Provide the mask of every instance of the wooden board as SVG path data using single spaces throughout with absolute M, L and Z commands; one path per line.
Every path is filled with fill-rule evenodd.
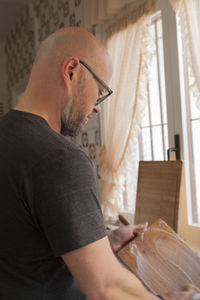
M 146 287 L 156 295 L 157 294 L 164 296 L 165 293 L 178 290 L 183 290 L 186 285 L 190 283 L 200 288 L 200 259 L 197 255 L 163 220 L 159 219 L 153 224 L 143 233 L 134 240 L 121 249 L 118 254 L 120 258 L 134 273 L 143 283 Z
M 181 179 L 182 165 L 182 161 L 140 161 L 139 167 L 138 180 L 137 194 L 136 199 L 135 224 L 143 223 L 146 221 L 148 221 L 150 225 L 159 218 L 161 218 L 171 227 L 177 232 L 178 230 L 178 217 L 179 199 L 179 195 Z

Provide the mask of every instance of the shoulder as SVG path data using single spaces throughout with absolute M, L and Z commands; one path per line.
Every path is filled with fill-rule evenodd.
M 67 138 L 51 129 L 47 124 L 42 124 L 37 130 L 33 130 L 31 135 L 27 136 L 26 134 L 26 142 L 25 140 L 26 145 L 22 144 L 25 146 L 28 156 L 32 155 L 33 162 L 32 166 L 44 164 L 47 162 L 49 166 L 54 163 L 58 164 L 62 164 L 62 166 L 72 166 L 76 167 L 78 163 L 78 165 L 83 164 L 91 168 L 92 164 L 90 160 L 82 150 L 78 146 L 74 144 Z
M 84 152 L 83 150 L 82 150 L 76 145 L 63 136 L 59 134 L 55 133 L 50 134 L 54 136 L 48 137 L 48 141 L 44 142 L 44 144 L 45 150 L 43 154 L 44 156 L 44 160 L 47 159 L 51 159 L 69 166 L 78 167 L 80 168 L 82 165 L 86 167 L 93 168 L 92 162 Z
M 79 147 L 68 140 L 64 137 L 58 134 L 54 133 L 49 134 L 54 136 L 47 136 L 47 140 L 42 142 L 42 148 L 40 143 L 40 148 L 43 153 L 38 153 L 37 159 L 31 169 L 31 173 L 38 177 L 39 175 L 44 176 L 48 178 L 49 182 L 53 182 L 60 185 L 61 183 L 67 186 L 72 186 L 75 188 L 85 187 L 87 185 L 96 186 L 96 180 L 94 174 L 94 169 L 91 161 L 83 151 Z

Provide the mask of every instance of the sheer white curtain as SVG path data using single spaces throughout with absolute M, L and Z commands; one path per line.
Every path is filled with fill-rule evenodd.
M 183 52 L 187 60 L 190 72 L 190 76 L 193 77 L 193 83 L 191 87 L 198 107 L 200 110 L 200 60 L 199 56 L 200 52 L 200 0 L 170 0 L 172 6 L 178 16 L 180 21 L 180 25 L 182 33 L 183 45 Z
M 114 92 L 110 99 L 106 101 L 102 106 L 102 120 L 103 126 L 104 144 L 101 149 L 99 165 L 102 185 L 101 186 L 101 203 L 105 219 L 112 222 L 118 218 L 118 213 L 124 210 L 123 193 L 124 189 L 125 175 L 129 166 L 132 165 L 135 158 L 135 147 L 139 132 L 138 121 L 142 116 L 144 105 L 146 98 L 144 92 L 146 90 L 144 87 L 147 70 L 151 57 L 152 52 L 150 38 L 147 25 L 150 15 L 152 15 L 154 7 L 154 1 L 149 0 L 144 2 L 137 10 L 129 14 L 126 19 L 120 23 L 113 25 L 108 32 L 109 38 L 107 43 L 107 47 L 113 62 L 113 74 L 111 86 Z M 137 181 L 137 173 L 133 181 Z
M 94 26 L 92 25 L 102 24 L 106 21 L 111 19 L 112 17 L 120 11 L 127 5 L 135 2 L 138 0 L 86 0 L 82 0 L 82 27 L 83 27 L 89 30 Z

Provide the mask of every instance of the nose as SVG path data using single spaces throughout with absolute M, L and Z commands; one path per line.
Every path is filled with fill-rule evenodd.
M 101 110 L 100 105 L 95 105 L 93 109 L 93 113 L 98 114 L 96 113 L 100 113 Z

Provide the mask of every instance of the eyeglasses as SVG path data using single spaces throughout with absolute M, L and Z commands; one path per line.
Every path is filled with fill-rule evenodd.
M 97 99 L 95 105 L 96 106 L 100 104 L 102 102 L 109 96 L 114 92 L 106 85 L 106 84 L 103 80 L 99 78 L 96 74 L 84 61 L 80 60 L 79 60 L 82 65 L 92 74 L 95 79 L 96 80 L 103 86 L 106 91 L 105 90 L 104 94 Z

